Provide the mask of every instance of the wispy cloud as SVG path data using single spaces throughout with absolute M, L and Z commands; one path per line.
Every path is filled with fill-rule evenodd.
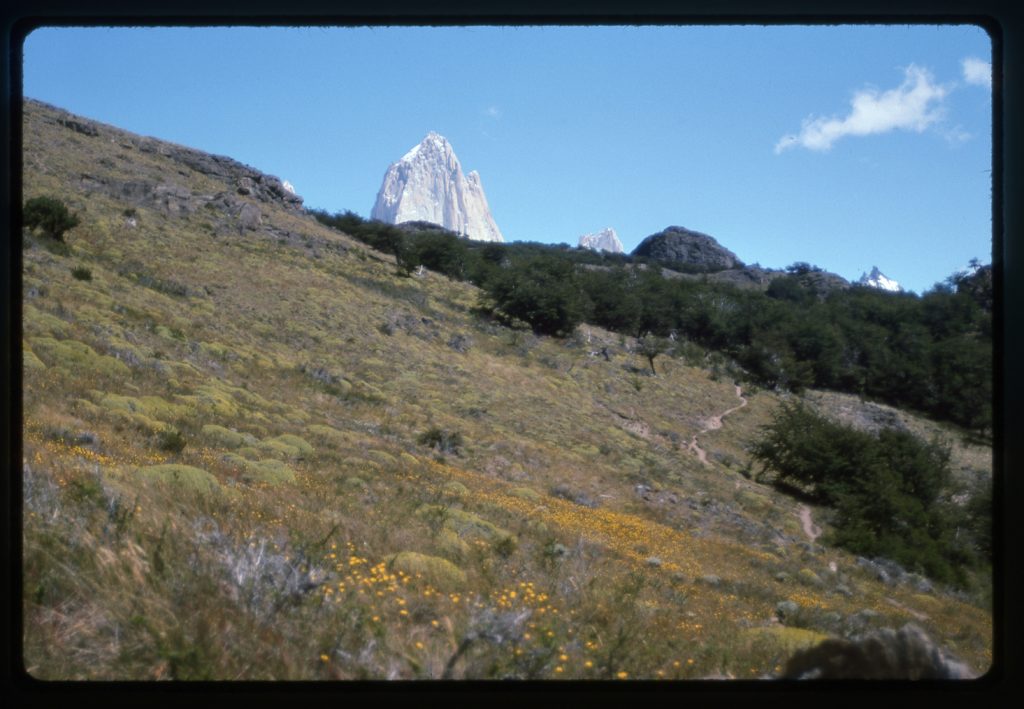
M 990 63 L 975 57 L 969 57 L 962 60 L 962 71 L 964 80 L 969 84 L 985 87 L 990 89 L 992 85 L 992 81 L 991 76 L 992 68 Z
M 495 105 L 491 105 L 486 107 L 482 112 L 485 116 L 496 119 L 500 118 L 502 114 L 501 110 Z
M 921 132 L 940 119 L 943 111 L 943 101 L 951 89 L 937 83 L 926 69 L 913 65 L 905 67 L 905 79 L 899 87 L 880 93 L 874 89 L 864 89 L 856 92 L 851 101 L 851 111 L 846 117 L 809 117 L 804 120 L 799 134 L 783 136 L 774 147 L 776 155 L 795 146 L 817 151 L 828 151 L 836 140 L 848 136 L 861 136 L 884 133 L 897 129 Z

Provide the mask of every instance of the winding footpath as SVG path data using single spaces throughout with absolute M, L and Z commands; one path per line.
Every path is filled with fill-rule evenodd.
M 735 391 L 741 403 L 718 415 L 710 417 L 706 422 L 705 427 L 692 437 L 687 447 L 705 465 L 710 465 L 707 459 L 707 452 L 697 444 L 697 437 L 710 431 L 722 428 L 722 419 L 732 413 L 747 405 L 748 401 L 742 394 L 742 388 L 736 384 Z M 813 522 L 811 508 L 804 504 L 800 504 L 797 511 L 803 531 L 812 543 L 822 534 L 822 529 Z
M 806 504 L 800 504 L 798 511 L 798 515 L 801 521 L 802 527 L 804 532 L 808 537 L 812 543 L 822 534 L 821 528 L 812 522 L 812 511 Z
M 734 412 L 747 405 L 747 399 L 743 397 L 741 387 L 737 384 L 735 388 L 736 395 L 740 400 L 740 404 L 727 410 L 719 415 L 710 417 L 706 422 L 705 427 L 692 437 L 690 442 L 687 446 L 688 450 L 692 451 L 703 464 L 710 465 L 707 459 L 706 451 L 699 446 L 697 442 L 697 436 L 701 435 L 710 431 L 722 428 L 722 419 L 726 416 Z

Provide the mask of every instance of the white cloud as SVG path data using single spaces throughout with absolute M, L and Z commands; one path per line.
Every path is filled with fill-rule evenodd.
M 964 80 L 970 84 L 991 88 L 992 83 L 991 78 L 992 67 L 990 63 L 975 57 L 969 57 L 962 60 L 962 71 Z
M 500 109 L 496 106 L 492 105 L 484 109 L 482 113 L 488 117 L 497 119 L 501 117 L 502 113 Z
M 818 151 L 828 151 L 836 140 L 850 135 L 861 136 L 888 132 L 895 129 L 912 130 L 920 133 L 941 118 L 943 101 L 949 92 L 949 88 L 936 83 L 928 70 L 910 64 L 906 69 L 904 81 L 899 87 L 880 93 L 874 89 L 862 89 L 853 95 L 850 114 L 843 118 L 810 117 L 804 120 L 799 134 L 783 136 L 775 146 L 775 154 L 796 146 Z

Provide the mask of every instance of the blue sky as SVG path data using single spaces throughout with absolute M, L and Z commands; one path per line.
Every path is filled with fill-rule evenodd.
M 576 244 L 579 235 L 613 226 L 629 252 L 647 235 L 674 224 L 710 234 L 746 262 L 774 268 L 805 260 L 854 280 L 874 265 L 918 293 L 977 258 L 991 259 L 991 43 L 984 30 L 971 26 L 850 26 L 314 28 L 39 28 L 24 41 L 24 94 L 124 129 L 231 157 L 292 182 L 307 206 L 368 216 L 387 167 L 434 129 L 449 138 L 465 171 L 478 170 L 493 214 L 506 239 Z

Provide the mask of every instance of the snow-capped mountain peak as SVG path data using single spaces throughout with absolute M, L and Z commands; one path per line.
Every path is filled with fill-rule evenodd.
M 891 292 L 902 292 L 903 290 L 898 282 L 889 278 L 879 270 L 877 266 L 873 266 L 870 274 L 864 272 L 858 282 L 859 284 L 872 287 Z

